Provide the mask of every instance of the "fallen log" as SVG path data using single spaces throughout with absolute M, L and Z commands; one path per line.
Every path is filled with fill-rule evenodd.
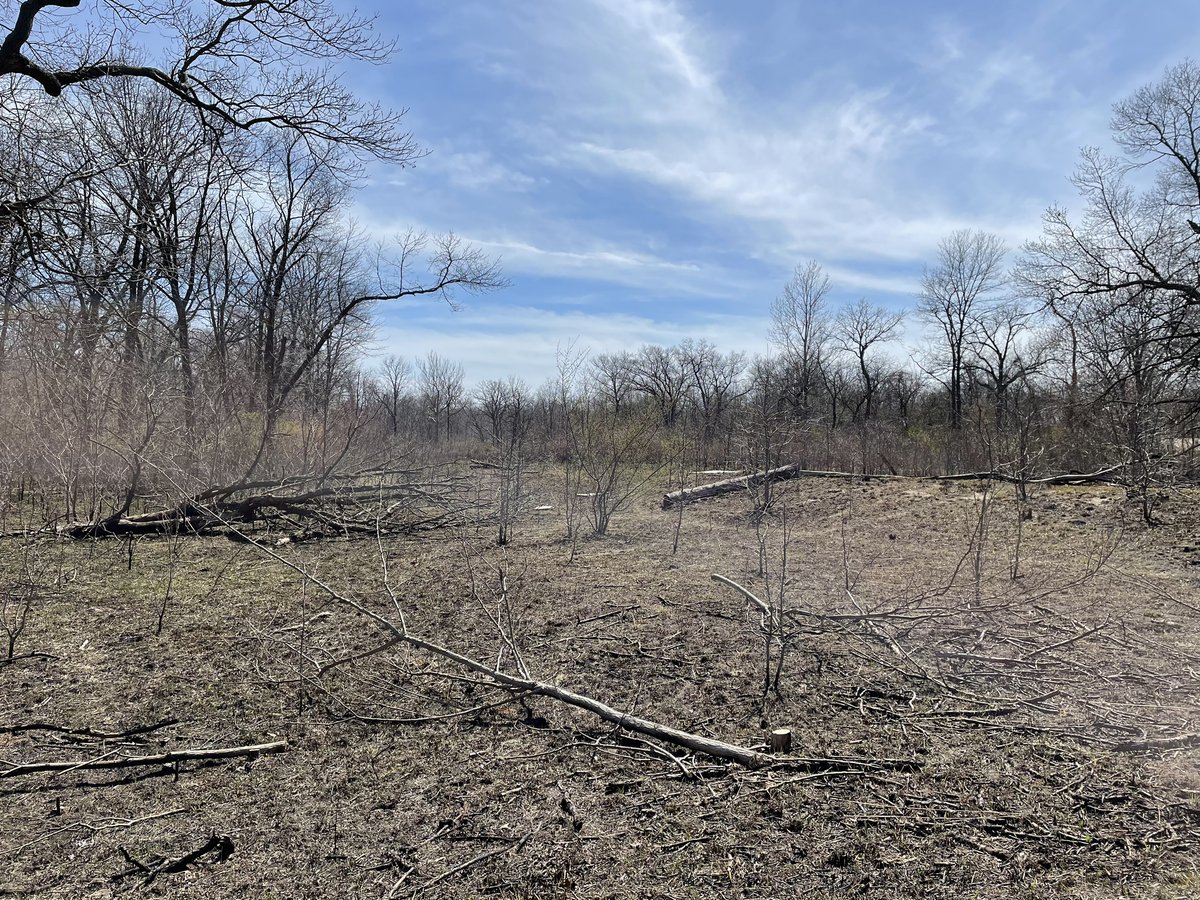
M 788 465 L 667 493 L 663 496 L 662 509 L 669 509 L 678 504 L 686 504 L 758 486 L 766 483 L 799 478 L 826 478 L 852 480 L 888 480 L 951 481 L 990 480 L 1013 484 L 1040 485 L 1044 486 L 1094 484 L 1121 484 L 1120 480 L 1116 475 L 1125 465 L 1120 464 L 1089 473 L 1068 473 L 1032 478 L 1025 478 L 997 470 L 925 476 L 886 475 L 803 469 L 795 465 Z
M 122 731 L 108 732 L 98 730 L 88 727 L 76 729 L 45 722 L 34 722 L 4 726 L 0 726 L 0 733 L 18 734 L 30 731 L 47 731 L 73 738 L 104 740 L 123 740 L 146 734 L 167 727 L 179 724 L 179 720 L 171 717 L 148 725 L 135 726 Z
M 1123 463 L 1088 473 L 1080 473 L 1076 472 L 1052 475 L 1036 478 L 1024 478 L 999 471 L 985 471 L 934 476 L 927 476 L 927 480 L 948 481 L 983 480 L 991 480 L 1014 484 L 1056 486 L 1083 484 L 1112 484 L 1121 483 L 1113 475 L 1125 467 Z
M 181 515 L 173 517 L 164 514 L 157 514 L 143 519 L 132 517 L 109 518 L 95 522 L 72 522 L 57 527 L 57 535 L 76 540 L 107 537 L 198 533 L 222 522 L 217 516 Z
M 690 488 L 685 488 L 664 494 L 662 505 L 662 509 L 669 509 L 678 504 L 684 504 L 749 488 L 767 483 L 796 477 L 804 472 L 797 465 L 788 465 L 764 471 L 740 476 Z
M 741 746 L 684 730 L 619 709 L 590 696 L 574 692 L 555 683 L 537 680 L 526 673 L 514 674 L 409 632 L 403 618 L 396 622 L 333 587 L 267 546 L 258 545 L 259 550 L 300 575 L 334 602 L 363 616 L 387 635 L 390 643 L 403 644 L 458 665 L 487 679 L 491 685 L 517 696 L 541 696 L 590 713 L 618 728 L 717 759 L 735 763 L 749 769 L 789 769 L 807 771 L 826 771 L 852 766 L 863 771 L 915 771 L 921 767 L 921 761 L 906 759 L 879 759 L 848 757 L 803 757 L 783 755 L 773 756 L 761 749 Z
M 266 753 L 279 752 L 286 748 L 287 742 L 282 740 L 263 744 L 222 748 L 177 750 L 149 756 L 125 757 L 103 757 L 91 760 L 55 762 L 38 762 L 17 765 L 0 772 L 0 778 L 6 778 L 46 772 L 61 772 L 81 770 L 109 769 L 153 765 L 161 765 L 194 760 L 207 760 L 254 756 Z
M 410 634 L 394 631 L 395 636 L 403 643 L 453 662 L 488 678 L 495 686 L 527 696 L 543 696 L 588 712 L 617 727 L 697 753 L 735 763 L 749 769 L 773 768 L 817 772 L 854 766 L 864 771 L 915 771 L 921 767 L 920 761 L 909 759 L 846 757 L 804 757 L 784 755 L 775 756 L 756 748 L 748 748 L 680 729 L 615 708 L 592 697 L 574 692 L 557 685 L 504 672 L 445 647 Z M 336 599 L 341 596 L 320 585 Z M 387 621 L 375 616 L 377 623 Z

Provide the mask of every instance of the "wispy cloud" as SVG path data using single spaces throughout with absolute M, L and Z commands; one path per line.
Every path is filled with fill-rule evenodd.
M 477 191 L 483 189 L 511 192 L 524 192 L 532 188 L 538 181 L 535 177 L 500 162 L 493 153 L 486 150 L 458 150 L 450 146 L 436 146 L 429 147 L 431 154 L 419 164 L 431 173 L 442 176 L 451 187 L 467 191 Z
M 537 246 L 517 238 L 507 237 L 474 237 L 469 239 L 472 243 L 497 256 L 510 271 L 558 277 L 578 277 L 626 284 L 645 288 L 666 287 L 684 293 L 718 297 L 726 295 L 729 285 L 725 283 L 729 277 L 697 262 L 668 260 L 626 248 L 612 247 L 594 247 L 586 249 L 555 249 Z
M 398 354 L 414 359 L 431 351 L 462 362 L 468 379 L 472 383 L 516 373 L 535 386 L 554 376 L 558 349 L 573 343 L 579 349 L 597 353 L 634 349 L 646 343 L 674 345 L 686 338 L 709 339 L 726 352 L 764 353 L 768 348 L 758 316 L 706 315 L 688 323 L 628 313 L 594 312 L 569 309 L 550 310 L 532 307 L 479 303 L 458 312 L 429 306 L 383 310 L 375 344 L 376 356 Z
M 747 9 L 714 0 L 531 0 L 520 2 L 415 0 L 396 21 L 411 44 L 401 103 L 413 107 L 412 127 L 435 153 L 414 170 L 381 175 L 357 213 L 369 233 L 383 235 L 415 223 L 459 232 L 501 258 L 514 288 L 494 302 L 538 310 L 523 341 L 501 341 L 469 316 L 442 325 L 409 323 L 422 340 L 443 341 L 465 328 L 463 352 L 477 359 L 544 360 L 553 356 L 532 328 L 545 326 L 557 340 L 570 332 L 609 334 L 598 310 L 629 317 L 616 343 L 709 333 L 717 313 L 737 314 L 731 334 L 766 335 L 768 307 L 796 263 L 814 257 L 831 273 L 837 302 L 863 295 L 897 308 L 910 303 L 939 240 L 960 227 L 996 231 L 1011 248 L 1037 233 L 1043 208 L 1074 199 L 1068 177 L 1081 144 L 1105 142 L 1110 103 L 1157 76 L 1161 60 L 1200 39 L 1184 0 L 1167 0 L 1153 10 L 1103 0 L 1087 18 L 1068 2 L 1039 3 L 1020 14 L 996 5 L 933 9 L 857 0 L 847 8 L 771 0 Z
M 727 299 L 745 291 L 747 275 L 707 259 L 680 257 L 671 258 L 626 244 L 619 244 L 566 227 L 554 228 L 552 224 L 527 223 L 524 229 L 509 234 L 500 228 L 458 233 L 460 237 L 497 259 L 508 278 L 520 280 L 521 276 L 582 281 L 621 286 L 645 293 L 658 302 L 673 297 L 685 302 L 693 298 Z M 412 229 L 433 232 L 441 230 L 439 222 L 425 226 L 399 215 L 392 217 L 382 216 L 368 206 L 360 205 L 354 209 L 357 226 L 365 241 L 385 247 L 397 236 Z M 636 295 L 628 302 L 636 302 Z
M 668 192 L 686 213 L 712 223 L 732 241 L 781 260 L 799 253 L 845 264 L 857 259 L 913 259 L 930 251 L 943 234 L 951 211 L 926 201 L 914 203 L 906 182 L 905 158 L 928 147 L 933 118 L 905 101 L 886 85 L 866 87 L 835 81 L 818 84 L 815 77 L 786 92 L 767 91 L 755 97 L 732 91 L 723 80 L 717 39 L 675 3 L 664 0 L 624 0 L 618 3 L 579 4 L 573 17 L 550 16 L 528 35 L 532 68 L 554 68 L 555 76 L 536 88 L 543 99 L 540 126 L 526 131 L 537 143 L 528 149 L 562 178 L 578 172 L 622 178 L 632 191 L 651 186 Z M 975 223 L 1005 228 L 1008 222 Z

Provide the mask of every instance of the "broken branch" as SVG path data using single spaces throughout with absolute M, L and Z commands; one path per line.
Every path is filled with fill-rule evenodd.
M 193 760 L 207 760 L 254 756 L 266 753 L 279 752 L 286 748 L 287 741 L 277 741 L 263 744 L 222 748 L 177 750 L 150 756 L 107 758 L 70 762 L 38 762 L 17 765 L 0 772 L 0 778 L 6 778 L 46 772 L 105 769 L 168 764 Z

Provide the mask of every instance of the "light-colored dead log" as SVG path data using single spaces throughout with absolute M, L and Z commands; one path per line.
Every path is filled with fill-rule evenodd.
M 772 611 L 768 604 L 748 589 L 740 584 L 725 576 L 714 573 L 709 576 L 712 580 L 725 585 L 735 590 L 758 607 L 766 616 L 773 616 Z
M 679 504 L 686 504 L 758 486 L 765 483 L 800 478 L 824 478 L 854 480 L 908 480 L 911 476 L 858 473 L 803 469 L 793 464 L 666 493 L 663 497 L 662 508 L 669 509 Z M 1061 486 L 1093 484 L 1120 484 L 1117 474 L 1125 466 L 1115 465 L 1089 473 L 1064 473 L 1035 478 L 1024 478 L 999 471 L 986 471 L 927 476 L 912 476 L 910 480 L 929 481 L 955 481 L 988 480 L 1014 484 Z
M 0 779 L 46 772 L 62 772 L 80 770 L 110 769 L 151 765 L 161 765 L 194 760 L 207 760 L 254 756 L 267 753 L 280 752 L 286 748 L 287 741 L 277 741 L 264 744 L 219 748 L 177 750 L 155 755 L 131 757 L 108 757 L 70 762 L 41 762 L 21 764 L 0 772 Z
M 499 670 L 445 647 L 410 634 L 402 635 L 402 640 L 409 645 L 457 663 L 486 677 L 498 686 L 529 695 L 544 696 L 591 713 L 603 720 L 624 729 L 705 755 L 734 762 L 749 768 L 759 768 L 779 762 L 765 753 L 685 731 L 618 709 L 586 695 L 579 694 L 554 684 L 518 676 Z
M 789 465 L 694 487 L 681 489 L 665 494 L 662 503 L 662 509 L 668 509 L 678 504 L 684 504 L 745 489 L 766 483 L 793 478 L 803 473 L 799 466 Z
M 1034 478 L 1025 478 L 998 471 L 985 471 L 934 476 L 928 476 L 926 480 L 947 481 L 986 480 L 1017 484 L 1055 486 L 1064 486 L 1088 484 L 1108 484 L 1119 483 L 1115 474 L 1125 467 L 1122 463 L 1089 473 L 1066 473 Z
M 682 730 L 620 710 L 591 697 L 574 692 L 554 684 L 517 676 L 501 671 L 442 646 L 410 634 L 402 634 L 389 623 L 387 627 L 397 633 L 405 643 L 461 665 L 486 677 L 499 687 L 529 695 L 540 695 L 589 712 L 618 727 L 697 753 L 733 762 L 751 769 L 768 767 L 798 769 L 808 771 L 825 771 L 831 768 L 859 767 L 866 771 L 892 770 L 911 771 L 920 767 L 920 763 L 912 760 L 898 759 L 820 758 L 784 756 L 780 757 Z M 367 613 L 378 622 L 388 622 L 383 617 Z

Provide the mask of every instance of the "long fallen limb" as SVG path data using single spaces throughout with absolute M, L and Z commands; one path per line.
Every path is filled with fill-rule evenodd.
M 667 510 L 678 504 L 686 504 L 772 482 L 800 478 L 826 478 L 850 480 L 896 480 L 910 477 L 896 474 L 888 475 L 802 469 L 794 464 L 666 493 L 663 497 L 662 508 Z M 985 471 L 927 476 L 913 476 L 913 480 L 928 481 L 954 481 L 989 480 L 1017 484 L 1052 486 L 1056 485 L 1105 484 L 1120 483 L 1114 476 L 1124 465 L 1114 465 L 1094 472 L 1057 474 L 1038 478 L 1025 478 L 1000 471 Z
M 177 750 L 155 755 L 131 757 L 111 757 L 71 762 L 42 762 L 21 764 L 0 772 L 0 778 L 6 778 L 46 772 L 105 769 L 168 764 L 185 761 L 220 759 L 251 756 L 283 751 L 288 743 L 282 740 L 263 744 L 221 748 Z
M 259 546 L 263 552 L 300 574 L 336 602 L 363 615 L 398 642 L 457 664 L 484 677 L 496 686 L 517 693 L 546 697 L 586 711 L 620 728 L 718 759 L 727 760 L 752 769 L 769 767 L 817 771 L 853 766 L 869 771 L 892 770 L 910 771 L 921 767 L 918 761 L 898 759 L 812 758 L 774 755 L 685 731 L 615 708 L 596 699 L 547 682 L 511 674 L 409 632 L 401 619 L 399 625 L 374 610 L 343 594 L 269 547 Z
M 1116 479 L 1110 477 L 1125 467 L 1123 463 L 1088 473 L 1070 473 L 1058 474 L 1036 478 L 1025 478 L 998 471 L 985 471 L 934 476 L 928 476 L 926 480 L 949 481 L 978 480 L 994 480 L 1012 484 L 1041 485 L 1049 486 L 1099 483 L 1103 484 L 1116 483 Z
M 1111 746 L 1113 750 L 1122 752 L 1161 751 L 1191 748 L 1200 746 L 1200 733 L 1187 733 L 1163 738 L 1150 738 L 1142 740 L 1132 740 L 1120 742 Z
M 771 616 L 772 612 L 770 608 L 767 604 L 748 589 L 723 575 L 713 573 L 709 576 L 712 580 L 725 585 L 733 589 L 760 608 L 764 614 Z
M 512 675 L 414 635 L 403 635 L 402 640 L 411 646 L 457 663 L 486 677 L 498 686 L 532 695 L 544 696 L 587 711 L 610 723 L 622 728 L 696 752 L 731 761 L 750 768 L 759 768 L 780 763 L 781 759 L 768 754 L 681 730 L 619 710 L 591 697 L 573 692 L 553 684 Z
M 910 771 L 921 767 L 918 761 L 898 759 L 815 758 L 773 755 L 682 730 L 617 709 L 591 697 L 573 692 L 553 684 L 517 677 L 497 670 L 441 646 L 410 635 L 404 638 L 406 643 L 456 662 L 490 678 L 500 686 L 550 698 L 589 712 L 618 727 L 698 753 L 734 762 L 750 769 L 771 768 L 819 771 L 850 766 L 859 767 L 867 771 L 893 770 Z
M 119 740 L 137 736 L 178 724 L 178 719 L 168 718 L 149 725 L 136 726 L 122 731 L 110 732 L 96 730 L 89 727 L 76 729 L 45 722 L 33 722 L 0 727 L 0 733 L 19 733 L 36 730 L 48 731 L 73 737 L 89 738 L 101 740 Z

